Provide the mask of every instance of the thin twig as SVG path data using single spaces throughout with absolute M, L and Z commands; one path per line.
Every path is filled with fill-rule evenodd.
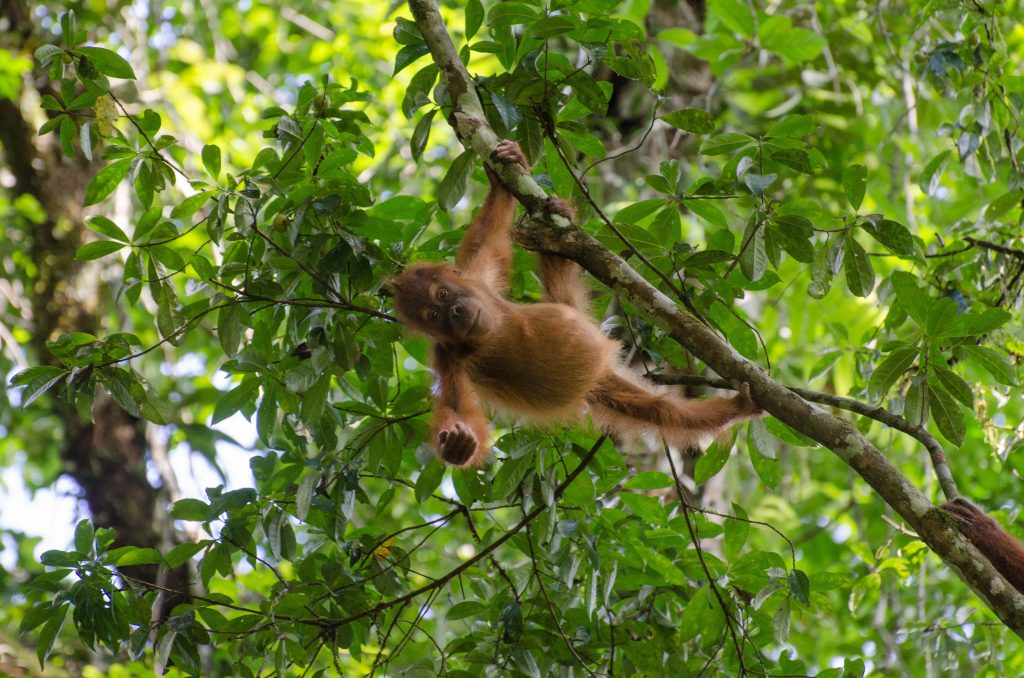
M 539 590 L 542 595 L 555 626 L 557 632 L 572 655 L 587 674 L 595 678 L 598 674 L 587 665 L 592 660 L 585 658 L 579 653 L 570 639 L 566 636 L 559 617 L 541 578 L 538 562 L 533 543 L 533 539 L 529 524 L 526 528 L 527 543 L 533 572 Z

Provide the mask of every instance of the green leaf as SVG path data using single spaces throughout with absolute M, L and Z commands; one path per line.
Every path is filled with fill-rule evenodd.
M 396 54 L 392 76 L 397 74 L 429 52 L 429 47 L 424 43 L 415 43 L 417 44 L 405 45 Z
M 934 382 L 929 382 L 928 403 L 930 414 L 937 427 L 946 439 L 958 446 L 963 442 L 965 431 L 965 424 L 963 414 L 949 393 Z
M 414 112 L 423 106 L 431 103 L 429 93 L 439 75 L 439 70 L 437 66 L 431 63 L 419 70 L 412 78 L 405 92 L 401 106 L 403 113 L 407 119 L 411 119 Z
M 467 600 L 452 605 L 447 611 L 445 618 L 449 621 L 454 621 L 486 615 L 489 610 L 488 605 L 483 602 L 474 600 Z
M 926 195 L 934 197 L 941 184 L 941 178 L 946 164 L 952 152 L 947 150 L 933 157 L 927 164 L 922 172 L 919 185 Z
M 918 287 L 914 276 L 906 272 L 899 271 L 893 273 L 890 280 L 898 301 L 900 305 L 917 325 L 923 330 L 926 326 L 928 311 L 931 301 L 925 292 Z
M 175 639 L 178 633 L 175 628 L 168 626 L 154 647 L 153 657 L 157 675 L 162 675 L 169 662 Z
M 175 519 L 201 522 L 207 520 L 210 514 L 210 506 L 204 502 L 200 500 L 192 498 L 186 498 L 177 501 L 171 506 L 170 515 Z
M 163 337 L 173 345 L 180 345 L 186 336 L 182 329 L 185 325 L 185 318 L 181 311 L 181 306 L 173 286 L 167 283 L 159 285 L 157 323 L 157 328 Z M 156 278 L 152 274 L 150 278 Z
M 629 545 L 639 558 L 667 584 L 677 586 L 689 586 L 684 572 L 670 558 L 640 542 L 634 542 Z
M 603 142 L 595 135 L 587 131 L 561 124 L 558 128 L 559 135 L 574 148 L 591 157 L 598 158 L 604 157 L 606 153 Z
M 39 62 L 41 66 L 45 68 L 48 66 L 63 53 L 63 50 L 58 46 L 50 44 L 44 44 L 37 48 L 34 53 L 34 58 Z
M 184 564 L 193 558 L 197 554 L 209 546 L 210 540 L 203 540 L 198 542 L 188 542 L 175 547 L 168 552 L 164 558 L 164 561 L 169 568 L 176 568 Z
M 714 131 L 714 118 L 706 111 L 702 109 L 689 108 L 675 111 L 662 116 L 662 120 L 668 124 L 678 129 L 696 134 L 708 134 Z
M 421 470 L 415 484 L 415 491 L 416 501 L 421 504 L 429 498 L 438 487 L 443 479 L 445 472 L 445 467 L 437 458 L 432 458 Z
M 855 296 L 866 297 L 870 294 L 874 287 L 875 275 L 870 259 L 864 249 L 848 231 L 845 238 L 845 263 L 846 279 L 848 287 Z
M 842 674 L 843 678 L 863 678 L 866 670 L 864 660 L 858 657 L 846 657 L 844 660 L 843 670 Z
M 539 17 L 537 10 L 524 2 L 511 1 L 509 2 L 502 2 L 491 6 L 488 17 L 491 25 L 497 27 L 531 23 Z
M 393 31 L 393 38 L 398 44 L 405 45 L 409 45 L 423 43 L 424 40 L 418 26 L 414 21 L 404 17 L 398 17 L 396 21 L 396 25 Z
M 21 407 L 27 407 L 50 388 L 69 374 L 69 370 L 65 368 L 46 366 L 36 366 L 20 372 L 11 379 L 11 385 L 16 387 L 23 386 L 27 387 L 21 396 Z
M 972 390 L 965 380 L 955 373 L 947 368 L 937 365 L 931 365 L 929 369 L 931 373 L 929 383 L 935 383 L 936 381 L 958 401 L 966 407 L 970 409 L 974 407 L 974 395 Z
M 709 14 L 718 18 L 724 26 L 746 38 L 754 38 L 754 20 L 749 5 L 742 0 L 708 0 L 707 9 Z
M 751 360 L 759 359 L 759 344 L 755 332 L 743 319 L 742 313 L 739 309 L 727 307 L 722 302 L 715 302 L 709 310 L 709 317 L 713 324 L 720 329 L 729 343 L 741 354 Z M 772 272 L 761 279 L 762 283 L 776 274 Z M 758 287 L 761 283 L 752 286 Z
M 782 478 L 782 472 L 780 460 L 759 454 L 751 450 L 750 457 L 751 463 L 760 480 L 769 488 L 776 488 L 780 485 Z
M 791 608 L 789 599 L 785 599 L 777 608 L 772 618 L 772 625 L 775 642 L 781 645 L 789 638 L 791 631 Z
M 814 174 L 815 169 L 810 156 L 807 151 L 800 149 L 791 149 L 787 148 L 771 152 L 769 156 L 771 160 L 779 163 L 805 174 Z
M 609 101 L 609 94 L 587 71 L 580 71 L 569 77 L 567 81 L 580 103 L 592 112 L 602 116 L 606 114 Z
M 315 489 L 320 480 L 320 472 L 307 472 L 303 477 L 296 490 L 296 507 L 295 514 L 301 520 L 306 520 L 313 498 Z
M 81 553 L 87 554 L 92 552 L 93 547 L 94 531 L 93 527 L 89 519 L 82 519 L 77 524 L 74 533 L 74 540 L 75 550 Z
M 731 447 L 732 446 L 721 444 L 716 441 L 711 444 L 704 454 L 700 456 L 697 460 L 694 471 L 694 483 L 698 486 L 702 485 L 722 470 L 730 457 Z
M 855 212 L 859 210 L 863 200 L 866 191 L 867 179 L 867 171 L 866 167 L 860 164 L 854 164 L 844 168 L 842 179 L 842 183 L 844 190 L 849 202 Z
M 984 369 L 998 382 L 1005 385 L 1016 386 L 1017 380 L 1014 369 L 1004 355 L 988 347 L 968 345 L 964 345 L 960 348 L 967 354 L 971 361 Z
M 45 110 L 50 111 L 59 112 L 64 110 L 64 106 L 51 94 L 44 94 L 41 99 L 41 107 Z M 48 45 L 43 47 L 49 47 Z
M 773 125 L 766 134 L 766 138 L 786 137 L 793 138 L 798 138 L 806 136 L 813 133 L 816 129 L 816 125 L 810 117 L 806 115 L 789 115 Z
M 888 355 L 874 370 L 868 384 L 868 396 L 870 400 L 876 401 L 888 392 L 891 387 L 911 366 L 919 353 L 918 347 L 906 345 L 899 347 L 892 351 Z
M 68 158 L 75 158 L 75 136 L 78 132 L 78 127 L 75 126 L 75 122 L 71 116 L 62 116 L 60 122 L 60 152 Z
M 824 37 L 812 31 L 798 27 L 793 27 L 791 20 L 787 17 L 777 15 L 764 18 L 759 28 L 759 34 L 761 46 L 778 55 L 791 64 L 798 64 L 814 60 L 821 54 L 828 43 Z
M 905 226 L 896 221 L 884 219 L 877 226 L 864 229 L 869 233 L 882 245 L 895 254 L 903 256 L 913 255 L 915 250 L 913 237 Z
M 627 507 L 647 525 L 665 525 L 667 514 L 666 507 L 658 497 L 651 496 L 644 494 L 622 493 L 618 495 L 623 505 Z
M 758 419 L 749 422 L 747 434 L 747 445 L 751 462 L 760 479 L 769 487 L 776 488 L 781 480 L 781 467 L 770 435 L 763 421 Z
M 220 396 L 215 406 L 211 420 L 211 424 L 215 424 L 227 418 L 254 400 L 259 387 L 259 381 L 255 379 L 245 379 L 241 384 Z
M 439 109 L 434 108 L 426 112 L 421 118 L 414 129 L 410 142 L 410 151 L 412 156 L 415 161 L 419 161 L 430 134 L 433 118 Z
M 52 616 L 54 609 L 49 601 L 35 605 L 26 611 L 19 626 L 19 630 L 23 633 L 30 632 Z
M 100 380 L 117 403 L 126 411 L 135 416 L 140 416 L 139 407 L 137 397 L 142 397 L 144 393 L 136 375 L 133 371 L 115 367 L 109 367 L 99 371 Z
M 87 186 L 84 198 L 84 206 L 97 204 L 111 194 L 116 187 L 127 175 L 134 158 L 124 158 L 111 163 L 100 170 Z
M 309 425 L 315 424 L 322 417 L 327 403 L 331 382 L 331 372 L 323 372 L 301 396 L 300 419 L 305 423 Z
M 947 297 L 942 297 L 938 299 L 931 300 L 927 312 L 925 330 L 930 337 L 936 337 L 940 335 L 944 329 L 949 327 L 954 324 L 958 316 L 958 308 L 956 302 Z
M 37 133 L 40 137 L 58 128 L 62 123 L 66 115 L 59 115 L 48 120 L 42 124 Z
M 624 486 L 627 489 L 642 490 L 652 490 L 672 487 L 674 483 L 671 477 L 662 472 L 656 471 L 641 472 L 628 480 Z
M 531 28 L 531 34 L 535 37 L 545 40 L 569 33 L 580 27 L 580 21 L 573 16 L 566 14 L 560 14 L 558 15 L 549 15 L 542 18 L 533 24 Z
M 905 394 L 904 411 L 904 418 L 913 425 L 923 425 L 927 419 L 927 414 L 924 401 L 926 386 L 926 382 L 922 379 L 916 378 L 911 380 L 910 385 Z
M 753 172 L 748 172 L 743 175 L 743 182 L 748 187 L 752 194 L 758 197 L 762 196 L 767 189 L 777 178 L 777 174 L 773 173 L 765 174 L 757 174 Z
M 648 199 L 627 206 L 617 212 L 614 217 L 613 221 L 625 224 L 637 224 L 656 212 L 667 204 L 666 199 Z
M 161 554 L 155 548 L 143 548 L 132 546 L 126 546 L 111 552 L 113 564 L 120 567 L 131 566 L 155 564 L 163 564 L 164 560 Z
M 465 7 L 465 38 L 468 42 L 478 31 L 484 20 L 485 11 L 481 0 L 468 0 Z
M 213 194 L 209 191 L 202 191 L 187 198 L 173 207 L 170 214 L 171 218 L 186 219 L 190 217 L 207 202 L 210 200 Z
M 130 239 L 121 228 L 116 225 L 113 221 L 106 217 L 101 215 L 95 215 L 85 219 L 86 226 L 97 233 L 122 243 L 129 243 Z
M 44 565 L 52 567 L 77 567 L 86 556 L 82 553 L 57 550 L 49 550 L 40 555 L 40 562 Z
M 770 224 L 772 234 L 778 244 L 796 260 L 805 263 L 813 263 L 815 253 L 810 239 L 813 235 L 813 228 L 811 222 L 803 216 L 787 216 L 783 215 L 774 217 Z
M 810 581 L 806 573 L 798 569 L 794 569 L 789 574 L 789 589 L 792 596 L 805 605 L 810 605 Z
M 492 482 L 492 496 L 496 499 L 503 499 L 512 495 L 519 486 L 525 475 L 535 464 L 536 453 L 532 451 L 519 457 L 507 460 L 501 465 Z
M 751 420 L 748 430 L 747 440 L 753 451 L 763 457 L 771 459 L 776 459 L 777 455 L 775 446 L 766 426 L 764 421 L 760 419 Z
M 691 212 L 697 216 L 715 226 L 722 228 L 728 228 L 728 223 L 722 211 L 710 200 L 703 200 L 696 197 L 688 197 L 684 199 L 684 206 Z
M 700 154 L 712 156 L 728 154 L 740 149 L 754 142 L 754 139 L 748 135 L 736 133 L 726 133 L 707 139 L 702 144 L 700 150 Z
M 136 76 L 131 66 L 123 57 L 112 51 L 98 47 L 79 47 L 73 52 L 88 57 L 98 71 L 104 75 L 117 78 L 135 80 Z
M 471 150 L 466 150 L 457 157 L 452 163 L 438 187 L 437 203 L 445 211 L 453 209 L 465 193 L 476 154 Z
M 67 613 L 70 608 L 70 604 L 65 603 L 56 608 L 46 623 L 42 628 L 36 639 L 37 645 L 37 655 L 41 669 L 45 668 L 45 663 L 52 650 L 54 642 L 63 625 Z
M 490 92 L 490 98 L 503 124 L 507 130 L 514 130 L 522 118 L 521 114 L 515 103 L 510 100 L 498 92 Z
M 752 215 L 747 224 L 741 244 L 741 250 L 739 254 L 739 261 L 741 270 L 748 279 L 755 282 L 763 276 L 768 266 L 768 262 L 765 244 L 765 230 L 757 219 L 756 215 Z
M 208 144 L 203 147 L 201 153 L 202 161 L 207 172 L 214 180 L 218 180 L 221 169 L 221 150 L 218 145 Z
M 745 509 L 733 501 L 732 506 L 733 519 L 726 519 L 724 524 L 723 553 L 727 561 L 732 561 L 738 557 L 747 540 L 750 527 Z
M 125 244 L 108 240 L 87 243 L 79 248 L 76 253 L 76 259 L 81 260 L 93 260 L 101 258 L 119 250 L 126 246 Z
M 645 49 L 637 42 L 631 42 L 624 45 L 621 55 L 605 55 L 604 63 L 616 73 L 627 78 L 641 81 L 649 88 L 653 86 L 656 75 L 656 67 L 654 61 Z
M 795 238 L 803 240 L 809 239 L 813 237 L 813 225 L 811 221 L 805 217 L 796 215 L 775 215 L 772 220 L 780 229 L 785 231 Z
M 240 309 L 238 303 L 231 303 L 221 308 L 218 313 L 217 331 L 219 342 L 226 355 L 233 358 L 236 354 L 242 339 L 243 330 L 240 319 Z
M 675 27 L 662 30 L 657 33 L 656 39 L 670 43 L 678 47 L 685 48 L 698 40 L 699 36 L 691 30 L 679 27 Z
M 989 308 L 980 313 L 966 313 L 957 315 L 950 323 L 938 328 L 935 334 L 936 338 L 953 337 L 962 337 L 975 336 L 989 333 L 1003 326 L 1012 319 L 1012 315 L 1003 309 L 997 308 Z
M 1024 191 L 1017 190 L 1005 193 L 991 202 L 985 209 L 985 219 L 989 221 L 997 221 L 1013 208 L 1020 206 L 1024 198 Z
M 765 420 L 766 429 L 775 437 L 791 445 L 809 447 L 816 447 L 818 444 L 815 440 L 791 428 L 779 420 L 773 417 L 770 417 Z

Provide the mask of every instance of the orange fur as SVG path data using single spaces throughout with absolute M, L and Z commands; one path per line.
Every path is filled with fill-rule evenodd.
M 400 320 L 434 340 L 433 365 L 439 376 L 439 394 L 435 399 L 432 439 L 441 459 L 456 466 L 479 466 L 488 455 L 488 424 L 481 404 L 536 423 L 572 422 L 588 411 L 600 428 L 623 438 L 654 434 L 673 445 L 687 446 L 722 433 L 731 422 L 761 414 L 745 384 L 734 398 L 685 399 L 658 392 L 623 368 L 619 356 L 622 346 L 604 336 L 587 311 L 589 295 L 576 263 L 554 254 L 540 254 L 538 273 L 545 290 L 544 303 L 517 304 L 505 299 L 511 248 L 510 231 L 515 201 L 489 169 L 490 191 L 460 246 L 457 271 L 443 264 L 419 264 L 410 267 L 390 283 Z M 492 156 L 496 160 L 528 166 L 516 143 L 501 141 Z M 572 206 L 552 198 L 549 208 L 573 220 Z
M 961 533 L 975 545 L 989 560 L 996 569 L 1020 592 L 1024 595 L 1024 545 L 1006 532 L 999 524 L 967 499 L 961 497 L 942 505 L 956 520 Z

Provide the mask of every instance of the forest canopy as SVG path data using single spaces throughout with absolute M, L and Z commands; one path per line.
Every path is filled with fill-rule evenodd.
M 1024 9 L 1019 2 L 842 2 L 535 0 L 388 3 L 45 2 L 0 2 L 0 263 L 1 464 L 4 479 L 44 495 L 69 478 L 78 504 L 71 543 L 52 549 L 0 519 L 0 674 L 62 676 L 574 675 L 1003 676 L 1024 674 L 1024 592 L 1014 587 L 1013 568 L 961 534 L 956 501 L 974 501 L 1009 534 L 1022 537 L 1024 305 Z M 621 439 L 584 422 L 534 426 L 497 414 L 488 458 L 481 468 L 453 469 L 434 454 L 430 405 L 439 390 L 428 341 L 398 323 L 388 280 L 415 262 L 451 262 L 488 188 L 487 167 L 518 201 L 509 297 L 531 304 L 544 298 L 533 252 L 561 254 L 583 267 L 595 322 L 623 347 L 623 361 L 666 391 L 689 397 L 732 396 L 745 383 L 764 414 L 697 449 Z M 516 140 L 533 167 L 527 174 L 490 156 L 500 139 Z M 225 450 L 246 438 L 248 470 L 239 484 Z M 550 208 L 549 195 L 574 203 L 576 223 Z M 196 466 L 216 482 L 194 491 Z

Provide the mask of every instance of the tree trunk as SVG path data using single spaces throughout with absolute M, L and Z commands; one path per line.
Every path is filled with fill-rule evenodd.
M 44 79 L 36 74 L 25 83 L 20 101 L 0 100 L 0 146 L 3 150 L 3 159 L 14 178 L 13 196 L 30 196 L 37 201 L 44 215 L 41 223 L 15 222 L 14 228 L 22 227 L 35 271 L 24 287 L 31 315 L 21 320 L 30 334 L 35 364 L 59 365 L 46 343 L 71 331 L 94 333 L 101 327 L 103 289 L 99 270 L 85 262 L 76 261 L 75 254 L 85 235 L 82 210 L 84 190 L 96 168 L 82 158 L 65 159 L 51 137 L 38 138 L 35 131 L 42 119 L 35 121 L 28 112 L 41 110 L 35 102 L 52 91 Z M 161 538 L 154 519 L 158 491 L 146 477 L 147 446 L 142 423 L 105 396 L 98 396 L 92 412 L 93 422 L 82 420 L 71 402 L 50 398 L 50 413 L 58 423 L 62 468 L 81 488 L 95 525 L 114 529 L 117 545 L 162 548 Z M 0 46 L 24 52 L 34 32 L 28 5 L 19 0 L 0 0 L 0 19 L 9 24 Z M 134 569 L 133 576 L 156 582 L 157 569 L 151 566 Z M 171 585 L 187 583 L 184 570 L 171 578 Z

